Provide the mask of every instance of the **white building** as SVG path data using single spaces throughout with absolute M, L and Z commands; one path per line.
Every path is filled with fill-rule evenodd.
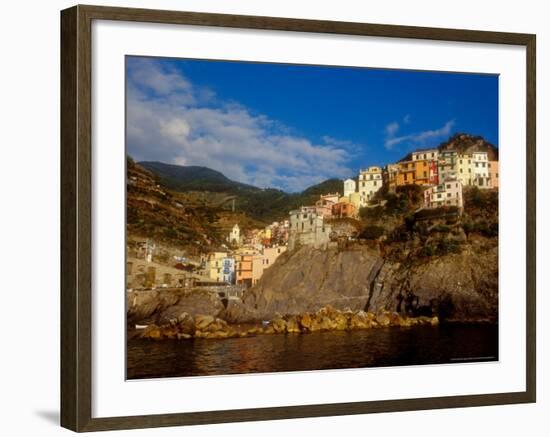
M 365 170 L 360 170 L 359 177 L 359 184 L 358 189 L 360 196 L 360 202 L 361 206 L 366 206 L 373 197 L 376 192 L 382 187 L 383 183 L 382 175 L 382 171 L 381 167 L 376 166 L 372 166 Z
M 436 208 L 444 206 L 456 206 L 461 209 L 463 208 L 463 202 L 462 183 L 457 180 L 449 180 L 428 188 L 424 192 L 424 206 L 427 208 Z
M 489 169 L 489 165 L 488 156 L 487 152 L 472 152 L 472 161 L 473 185 L 486 189 L 487 188 L 491 188 L 491 179 Z
M 413 152 L 412 153 L 412 161 L 423 160 L 438 160 L 439 154 L 439 150 L 437 149 L 429 149 L 425 150 L 420 150 Z
M 238 225 L 239 224 L 235 224 L 229 234 L 228 239 L 229 243 L 232 244 L 240 245 L 241 243 L 240 229 Z
M 308 207 L 306 206 L 296 210 L 290 211 L 290 232 L 288 244 L 288 249 L 293 250 L 298 246 L 308 245 L 317 248 L 326 247 L 330 240 L 331 226 L 324 223 L 323 215 L 317 214 L 315 207 Z
M 344 197 L 349 197 L 351 194 L 356 192 L 356 183 L 354 179 L 346 179 L 344 182 Z
M 459 154 L 457 161 L 457 179 L 465 186 L 476 186 L 483 189 L 490 188 L 492 187 L 490 169 L 487 152 L 474 152 L 471 154 Z

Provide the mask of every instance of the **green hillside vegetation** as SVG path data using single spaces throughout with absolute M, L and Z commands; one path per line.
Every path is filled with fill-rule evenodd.
M 287 218 L 290 210 L 303 206 L 313 204 L 318 198 L 320 194 L 335 193 L 343 194 L 343 181 L 339 179 L 330 179 L 308 188 L 300 193 L 287 193 L 281 190 L 271 188 L 263 189 L 231 180 L 219 172 L 205 167 L 191 166 L 180 166 L 156 162 L 149 162 L 139 162 L 139 165 L 154 174 L 163 185 L 172 190 L 183 193 L 196 192 L 222 193 L 227 196 L 235 196 L 235 209 L 246 214 L 250 217 L 265 224 Z M 232 202 L 227 202 L 222 206 L 227 209 L 232 207 Z
M 409 264 L 426 262 L 430 257 L 450 254 L 458 254 L 465 250 L 485 251 L 498 244 L 498 190 L 481 190 L 476 187 L 465 187 L 463 192 L 465 208 L 461 216 L 456 206 L 446 206 L 434 209 L 422 209 L 422 187 L 411 185 L 397 188 L 396 192 L 380 191 L 376 197 L 377 205 L 361 208 L 359 212 L 361 225 L 358 239 L 368 241 L 379 241 L 384 252 L 391 259 Z

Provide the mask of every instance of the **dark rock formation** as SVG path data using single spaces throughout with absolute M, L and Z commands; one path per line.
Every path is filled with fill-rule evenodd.
M 363 246 L 357 246 L 349 250 L 341 251 L 336 249 L 318 250 L 304 247 L 295 252 L 281 256 L 274 265 L 264 273 L 260 282 L 245 293 L 241 302 L 232 301 L 221 316 L 230 322 L 237 323 L 272 319 L 278 315 L 295 315 L 316 311 L 328 305 L 338 310 L 365 311 L 377 313 L 381 311 L 396 312 L 410 316 L 437 316 L 443 321 L 464 322 L 497 321 L 498 311 L 498 255 L 497 248 L 482 253 L 468 252 L 418 260 L 410 265 L 389 262 L 383 259 L 376 250 Z
M 134 323 L 145 324 L 154 323 L 163 325 L 177 319 L 181 319 L 185 313 L 191 316 L 200 314 L 215 317 L 219 315 L 223 308 L 222 302 L 215 294 L 199 289 L 190 290 L 176 289 L 167 289 L 136 291 L 127 293 L 127 321 L 130 325 Z

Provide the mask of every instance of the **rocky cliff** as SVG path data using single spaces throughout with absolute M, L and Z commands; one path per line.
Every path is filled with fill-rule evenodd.
M 246 292 L 241 302 L 232 302 L 221 316 L 232 323 L 263 320 L 269 320 L 278 315 L 299 314 L 316 311 L 325 306 L 329 305 L 339 310 L 366 311 L 372 312 L 393 311 L 413 316 L 437 316 L 443 321 L 464 322 L 497 321 L 498 311 L 498 251 L 496 247 L 482 251 L 466 250 L 459 254 L 453 254 L 407 263 L 393 262 L 383 258 L 377 250 L 362 244 L 345 250 L 332 249 L 320 250 L 304 247 L 293 253 L 282 255 L 271 268 L 267 269 L 259 283 Z

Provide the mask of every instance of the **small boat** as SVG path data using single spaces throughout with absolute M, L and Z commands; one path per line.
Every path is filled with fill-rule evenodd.
M 270 321 L 266 320 L 263 320 L 262 323 L 263 326 L 266 326 L 270 324 Z
M 135 329 L 145 329 L 149 326 L 147 325 L 142 325 L 136 324 L 135 327 Z

